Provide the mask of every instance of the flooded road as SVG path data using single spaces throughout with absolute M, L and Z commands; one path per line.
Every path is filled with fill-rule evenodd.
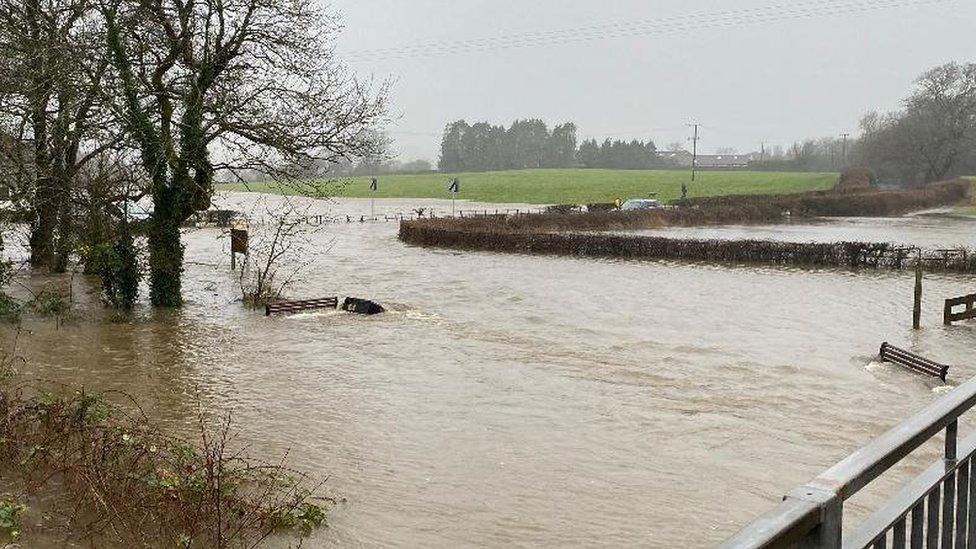
M 27 360 L 23 375 L 100 389 L 123 389 L 179 431 L 194 424 L 198 397 L 207 409 L 232 413 L 242 442 L 256 455 L 273 460 L 287 452 L 292 466 L 328 480 L 328 492 L 346 498 L 329 516 L 331 527 L 316 534 L 309 545 L 362 547 L 575 546 L 701 547 L 721 541 L 791 490 L 940 395 L 937 383 L 872 361 L 884 340 L 951 364 L 950 383 L 976 376 L 976 365 L 967 362 L 976 341 L 976 325 L 941 326 L 941 299 L 973 292 L 971 277 L 927 276 L 922 332 L 911 331 L 912 274 L 891 272 L 750 268 L 454 252 L 405 246 L 396 239 L 397 223 L 330 225 L 311 237 L 318 254 L 288 295 L 297 298 L 351 295 L 376 299 L 392 310 L 372 319 L 331 312 L 270 319 L 241 307 L 227 257 L 228 241 L 217 228 L 187 231 L 186 308 L 175 313 L 140 312 L 141 320 L 126 324 L 75 321 L 59 328 L 32 320 L 19 348 Z M 949 244 L 972 242 L 972 223 L 954 220 L 929 230 L 926 219 L 846 221 L 790 228 L 808 241 L 856 226 L 906 244 L 951 233 Z M 848 505 L 854 517 L 937 454 L 934 445 L 878 488 Z M 369 200 L 314 205 L 326 214 L 369 213 Z M 422 201 L 391 201 L 376 206 L 405 211 Z

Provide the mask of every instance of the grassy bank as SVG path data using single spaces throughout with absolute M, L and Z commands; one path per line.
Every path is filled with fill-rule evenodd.
M 837 173 L 801 173 L 713 171 L 699 173 L 696 182 L 692 183 L 688 171 L 552 169 L 450 174 L 394 175 L 380 177 L 376 198 L 450 198 L 446 181 L 456 176 L 462 184 L 458 199 L 492 203 L 561 204 L 585 204 L 648 196 L 655 192 L 660 200 L 680 199 L 682 182 L 687 185 L 690 197 L 729 195 L 783 194 L 832 188 L 837 180 Z M 370 197 L 369 177 L 347 179 L 340 183 L 342 197 Z M 218 190 L 247 190 L 276 193 L 282 192 L 276 184 L 256 183 L 247 186 L 236 184 L 220 184 Z

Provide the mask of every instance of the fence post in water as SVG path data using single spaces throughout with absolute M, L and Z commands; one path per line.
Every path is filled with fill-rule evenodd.
M 913 328 L 917 330 L 921 328 L 921 311 L 922 289 L 922 267 L 921 254 L 919 254 L 919 258 L 916 265 L 914 296 L 913 319 Z

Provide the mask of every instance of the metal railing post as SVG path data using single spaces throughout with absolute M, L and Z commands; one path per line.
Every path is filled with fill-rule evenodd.
M 954 463 L 957 459 L 958 420 L 958 418 L 947 425 L 946 429 L 945 450 L 945 460 L 949 463 Z
M 805 485 L 787 495 L 786 499 L 792 498 L 810 502 L 817 504 L 820 509 L 820 524 L 810 532 L 798 545 L 805 548 L 818 549 L 841 549 L 842 543 L 843 502 L 839 495 L 832 491 L 810 485 Z

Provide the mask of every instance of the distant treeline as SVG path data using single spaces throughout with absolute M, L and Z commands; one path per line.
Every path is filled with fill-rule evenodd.
M 515 120 L 508 128 L 484 122 L 469 124 L 463 120 L 450 123 L 445 129 L 441 144 L 441 151 L 438 167 L 443 172 L 482 171 L 539 168 L 573 168 L 577 167 L 627 169 L 642 169 L 671 166 L 669 162 L 659 156 L 653 141 L 606 141 L 600 144 L 595 140 L 588 140 L 578 146 L 576 125 L 570 122 L 555 126 L 550 130 L 544 121 L 537 119 Z
M 668 167 L 674 167 L 672 162 L 659 156 L 655 144 L 650 140 L 645 142 L 637 140 L 625 141 L 606 139 L 601 145 L 594 139 L 584 141 L 580 146 L 577 155 L 579 165 L 590 168 L 629 169 L 648 169 Z

